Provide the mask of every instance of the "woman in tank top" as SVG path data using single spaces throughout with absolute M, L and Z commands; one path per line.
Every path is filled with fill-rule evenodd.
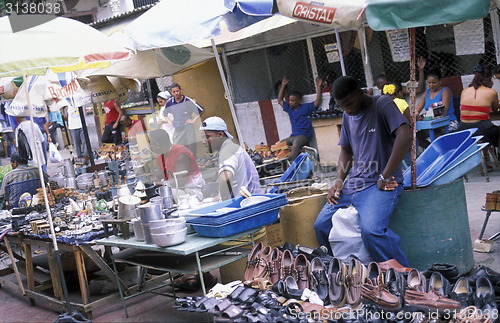
M 484 135 L 482 141 L 487 141 L 495 146 L 499 146 L 499 128 L 492 123 L 490 119 L 489 113 L 493 111 L 497 111 L 500 107 L 498 96 L 497 92 L 491 88 L 493 84 L 491 73 L 482 66 L 478 64 L 473 71 L 474 77 L 469 87 L 462 91 L 460 101 L 460 123 L 457 130 L 463 130 L 471 128 L 478 128 L 474 135 Z

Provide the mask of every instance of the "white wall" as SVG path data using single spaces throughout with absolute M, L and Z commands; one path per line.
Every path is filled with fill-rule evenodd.
M 273 143 L 268 143 L 266 137 L 259 105 L 257 101 L 234 105 L 244 142 L 252 149 L 258 144 L 262 142 L 269 144 L 275 144 Z M 282 107 L 278 104 L 277 100 L 271 100 L 273 107 L 275 117 L 278 131 L 279 139 L 283 139 L 287 137 L 291 134 L 291 124 L 287 113 L 283 111 Z M 323 93 L 322 100 L 321 109 L 328 109 L 328 105 L 330 98 L 330 93 Z M 303 101 L 305 103 L 314 101 L 316 95 L 314 94 L 303 96 Z

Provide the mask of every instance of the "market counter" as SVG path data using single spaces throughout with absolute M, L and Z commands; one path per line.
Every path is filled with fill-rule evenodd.
M 8 268 L 0 271 L 0 284 L 15 290 L 17 289 L 22 295 L 28 296 L 30 302 L 33 306 L 39 301 L 47 305 L 52 309 L 58 311 L 64 310 L 66 304 L 64 298 L 60 272 L 56 260 L 52 241 L 34 237 L 28 237 L 17 234 L 13 234 L 4 236 L 5 250 L 8 254 L 11 261 L 12 269 Z M 98 251 L 92 248 L 93 243 L 73 244 L 62 242 L 58 242 L 58 250 L 73 252 L 75 259 L 81 298 L 78 302 L 72 302 L 70 305 L 90 318 L 92 314 L 92 310 L 98 307 L 117 301 L 119 298 L 117 292 L 94 301 L 90 299 L 89 287 L 86 268 L 84 259 L 91 260 L 114 284 L 116 281 L 113 270 L 108 265 Z M 33 262 L 32 247 L 40 248 L 47 252 L 50 271 L 50 279 L 41 284 L 36 279 L 38 270 Z M 12 251 L 11 244 L 22 246 L 24 253 L 24 257 Z M 12 273 L 13 271 L 17 281 L 17 285 L 11 282 L 6 276 Z M 53 296 L 41 292 L 48 289 L 53 289 Z M 21 277 L 23 271 L 26 276 L 26 286 L 24 286 Z M 18 264 L 25 264 L 25 270 L 19 267 Z M 124 287 L 123 282 L 119 281 Z
M 204 296 L 206 292 L 203 274 L 246 257 L 251 249 L 240 248 L 246 245 L 254 245 L 254 235 L 260 228 L 239 233 L 225 238 L 214 238 L 202 237 L 195 233 L 189 234 L 183 243 L 168 247 L 162 247 L 152 244 L 148 244 L 143 241 L 137 241 L 135 237 L 125 239 L 115 236 L 94 241 L 97 243 L 109 247 L 117 247 L 124 250 L 112 255 L 114 271 L 117 279 L 119 278 L 115 263 L 124 263 L 138 266 L 142 268 L 166 271 L 171 280 L 160 287 L 173 284 L 171 273 L 198 274 Z M 128 293 L 120 286 L 120 294 L 125 313 L 128 318 L 127 308 L 125 300 L 158 289 L 158 286 L 152 286 L 148 289 L 135 293 Z M 234 240 L 234 245 L 226 246 L 220 244 Z M 250 240 L 243 239 L 250 234 Z M 162 294 L 175 297 L 175 289 L 172 295 Z
M 316 138 L 320 160 L 320 166 L 336 166 L 337 164 L 340 153 L 340 146 L 338 146 L 342 121 L 342 116 L 337 117 L 315 118 L 311 119 Z

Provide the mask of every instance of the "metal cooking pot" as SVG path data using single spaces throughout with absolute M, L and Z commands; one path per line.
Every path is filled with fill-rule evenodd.
M 141 202 L 141 199 L 137 197 L 132 195 L 127 195 L 129 196 L 123 196 L 118 198 L 117 215 L 119 219 L 126 219 L 135 218 L 137 205 Z
M 139 217 L 141 218 L 141 222 L 145 224 L 149 223 L 151 221 L 164 219 L 163 213 L 161 212 L 161 208 L 159 204 L 149 203 L 145 203 L 147 204 L 139 205 L 137 208 L 137 212 Z

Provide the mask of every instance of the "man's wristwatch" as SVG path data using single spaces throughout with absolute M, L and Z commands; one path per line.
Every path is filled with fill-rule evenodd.
M 378 181 L 380 181 L 384 183 L 387 183 L 391 180 L 389 179 L 385 179 L 381 173 L 378 178 Z

